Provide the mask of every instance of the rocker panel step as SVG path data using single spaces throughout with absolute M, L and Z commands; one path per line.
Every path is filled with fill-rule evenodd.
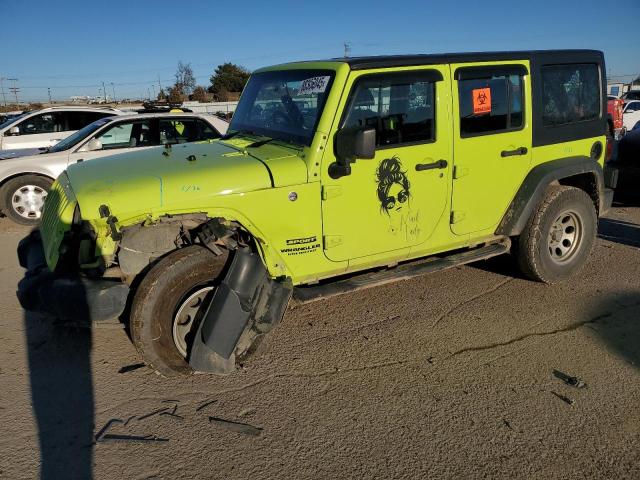
M 510 240 L 507 238 L 501 242 L 442 257 L 431 257 L 402 264 L 396 268 L 357 274 L 338 280 L 311 286 L 303 286 L 294 288 L 290 306 L 301 305 L 347 293 L 410 279 L 422 275 L 436 272 L 497 256 L 508 252 L 510 248 Z

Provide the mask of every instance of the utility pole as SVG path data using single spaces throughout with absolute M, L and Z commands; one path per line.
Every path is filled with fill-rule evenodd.
M 160 80 L 160 76 L 158 73 L 158 80 L 159 88 L 159 92 L 163 91 L 162 90 L 161 82 Z
M 151 98 L 150 90 L 151 89 L 147 88 L 147 92 L 148 96 L 147 97 L 149 101 Z
M 113 97 L 114 104 L 115 103 L 117 103 L 115 92 L 114 82 L 110 82 L 112 87 Z
M 351 47 L 349 43 L 348 42 L 344 42 L 343 44 L 344 48 L 344 58 L 348 58 L 350 54 Z
M 51 91 L 50 87 L 47 88 L 48 92 L 49 101 L 50 105 L 52 102 L 51 95 Z
M 104 103 L 107 103 L 107 98 L 105 86 L 104 81 L 102 81 L 102 92 L 103 90 Z
M 2 82 L 7 78 L 3 77 L 0 77 L 0 90 L 2 94 L 4 106 L 6 107 L 7 105 L 5 93 L 3 84 Z
M 16 101 L 16 105 L 20 106 L 19 105 L 19 101 L 18 98 L 19 88 L 15 85 L 18 85 L 15 83 L 19 80 L 16 78 L 9 78 L 6 80 L 12 81 L 13 83 L 13 87 L 9 87 L 9 90 L 14 93 Z
M 155 89 L 155 85 L 153 84 L 151 85 L 153 89 L 153 98 L 155 101 L 157 97 L 156 96 Z

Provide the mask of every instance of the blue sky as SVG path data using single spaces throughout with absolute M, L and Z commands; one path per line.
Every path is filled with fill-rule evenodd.
M 216 65 L 228 60 L 252 68 L 293 60 L 342 56 L 344 42 L 349 42 L 352 56 L 382 54 L 563 48 L 593 48 L 605 51 L 608 74 L 627 75 L 623 80 L 628 81 L 640 74 L 637 25 L 640 18 L 640 0 L 631 0 L 617 4 L 622 10 L 614 11 L 608 2 L 591 0 L 480 1 L 463 0 L 419 1 L 253 1 L 157 1 L 0 0 L 0 38 L 4 39 L 0 55 L 0 77 L 18 78 L 21 100 L 44 100 L 49 86 L 54 99 L 66 99 L 71 95 L 97 95 L 103 81 L 111 95 L 113 81 L 117 97 L 142 97 L 158 89 L 158 75 L 163 86 L 172 81 L 178 61 L 191 62 L 198 83 L 206 86 Z

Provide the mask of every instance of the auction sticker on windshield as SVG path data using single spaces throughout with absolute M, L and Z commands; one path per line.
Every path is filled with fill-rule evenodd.
M 331 76 L 322 76 L 318 77 L 315 77 L 303 80 L 300 87 L 298 91 L 298 95 L 312 94 L 317 93 L 322 93 L 326 90 L 330 77 Z

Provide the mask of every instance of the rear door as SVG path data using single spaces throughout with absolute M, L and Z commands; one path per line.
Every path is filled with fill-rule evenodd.
M 455 234 L 462 235 L 493 228 L 497 225 L 529 170 L 532 143 L 531 126 L 531 93 L 528 61 L 493 64 L 452 64 L 454 119 L 454 162 L 451 222 L 451 229 Z
M 66 120 L 62 112 L 44 112 L 29 117 L 16 124 L 19 130 L 18 134 L 11 134 L 9 131 L 5 132 L 2 145 L 3 149 L 39 148 L 51 146 L 67 136 L 72 132 L 66 132 Z
M 394 252 L 421 244 L 428 240 L 445 211 L 447 203 L 451 145 L 450 120 L 450 89 L 448 67 L 433 66 L 427 69 L 388 73 L 383 71 L 352 74 L 347 85 L 348 96 L 343 99 L 338 111 L 344 112 L 335 130 L 346 127 L 375 127 L 377 146 L 374 159 L 360 159 L 351 165 L 351 174 L 334 180 L 328 173 L 329 165 L 335 161 L 335 152 L 327 150 L 323 159 L 322 176 L 323 187 L 322 210 L 325 256 L 331 260 L 338 261 L 368 257 L 381 254 L 393 258 Z

